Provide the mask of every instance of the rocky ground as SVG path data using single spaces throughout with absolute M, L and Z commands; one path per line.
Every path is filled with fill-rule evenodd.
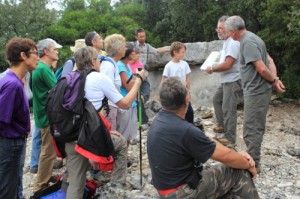
M 255 181 L 259 194 L 262 199 L 300 199 L 300 111 L 300 106 L 299 102 L 287 100 L 282 101 L 276 100 L 272 100 L 267 117 L 267 127 L 262 147 L 262 172 Z M 98 199 L 115 199 L 119 198 L 138 199 L 144 199 L 158 198 L 158 194 L 151 184 L 151 173 L 148 164 L 146 149 L 146 142 L 148 125 L 144 125 L 142 132 L 142 148 L 143 152 L 142 165 L 142 176 L 143 185 L 140 186 L 139 148 L 139 138 L 133 141 L 129 148 L 129 156 L 134 162 L 128 171 L 127 181 L 128 185 L 126 189 L 115 188 L 111 188 L 110 182 L 97 189 Z M 211 136 L 215 136 L 212 130 L 213 124 L 213 118 L 211 117 L 212 108 L 208 107 L 201 107 L 195 111 L 196 120 L 201 115 L 208 118 L 202 120 L 206 133 Z M 25 172 L 23 177 L 24 181 L 24 190 L 25 198 L 29 198 L 31 194 L 36 174 L 32 174 L 24 167 Z M 242 136 L 242 132 L 243 110 L 238 110 L 238 121 L 237 150 L 241 151 L 245 150 L 245 145 Z M 154 116 L 156 111 L 160 108 L 159 104 L 154 102 L 149 103 L 148 115 Z M 31 140 L 29 137 L 27 146 L 26 161 L 25 165 L 28 165 L 31 148 Z M 66 168 L 54 171 L 55 174 L 62 173 Z

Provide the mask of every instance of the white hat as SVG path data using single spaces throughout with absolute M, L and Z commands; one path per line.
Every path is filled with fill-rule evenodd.
M 43 51 L 45 50 L 43 49 L 49 49 L 51 44 L 54 43 L 55 48 L 61 48 L 63 47 L 54 40 L 50 38 L 45 38 L 47 39 L 40 40 L 37 45 L 38 51 L 40 56 L 43 56 L 44 55 Z
M 62 48 L 62 45 L 59 44 L 54 40 L 50 38 L 46 38 L 48 39 L 44 39 L 50 42 L 53 42 L 55 46 L 55 48 L 60 49 L 58 48 Z
M 75 41 L 75 46 L 70 46 L 70 48 L 72 52 L 76 52 L 77 50 L 86 46 L 85 41 L 84 39 L 79 39 Z

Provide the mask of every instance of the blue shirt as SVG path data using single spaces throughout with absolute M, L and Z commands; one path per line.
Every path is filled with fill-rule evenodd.
M 132 74 L 132 71 L 130 66 L 126 65 L 128 66 L 126 67 L 123 62 L 119 61 L 118 60 L 117 66 L 118 64 L 119 74 L 124 71 L 129 79 Z M 122 95 L 123 96 L 125 97 L 128 93 L 128 92 L 125 87 L 121 86 L 120 91 Z M 137 105 L 136 101 L 134 101 L 131 106 L 132 107 L 138 106 Z
M 23 82 L 10 70 L 0 81 L 0 136 L 6 138 L 19 138 L 29 134 L 30 130 L 30 117 L 29 104 L 25 93 L 24 86 Z

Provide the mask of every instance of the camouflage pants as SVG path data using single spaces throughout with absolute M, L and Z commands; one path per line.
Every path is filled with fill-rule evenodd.
M 218 199 L 228 199 L 259 199 L 259 195 L 251 178 L 249 173 L 245 170 L 234 169 L 226 166 L 222 164 L 218 164 L 210 167 L 206 167 L 202 172 L 202 178 L 198 185 L 196 189 L 191 189 L 186 183 L 182 188 L 171 194 L 167 195 L 161 196 L 161 198 L 166 199 Z

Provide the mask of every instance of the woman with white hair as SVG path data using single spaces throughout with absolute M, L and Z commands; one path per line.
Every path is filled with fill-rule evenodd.
M 101 70 L 100 72 L 104 74 L 111 79 L 115 86 L 118 91 L 120 92 L 121 83 L 121 79 L 120 77 L 118 68 L 117 63 L 125 54 L 126 48 L 126 44 L 125 39 L 122 35 L 118 34 L 114 34 L 107 36 L 104 41 L 105 45 L 105 49 L 108 57 L 112 59 L 114 63 L 112 63 L 108 61 L 102 61 L 101 66 Z M 107 119 L 111 125 L 112 130 L 116 130 L 116 125 L 117 111 L 118 109 L 116 104 L 109 100 L 109 113 L 110 114 L 106 115 Z

